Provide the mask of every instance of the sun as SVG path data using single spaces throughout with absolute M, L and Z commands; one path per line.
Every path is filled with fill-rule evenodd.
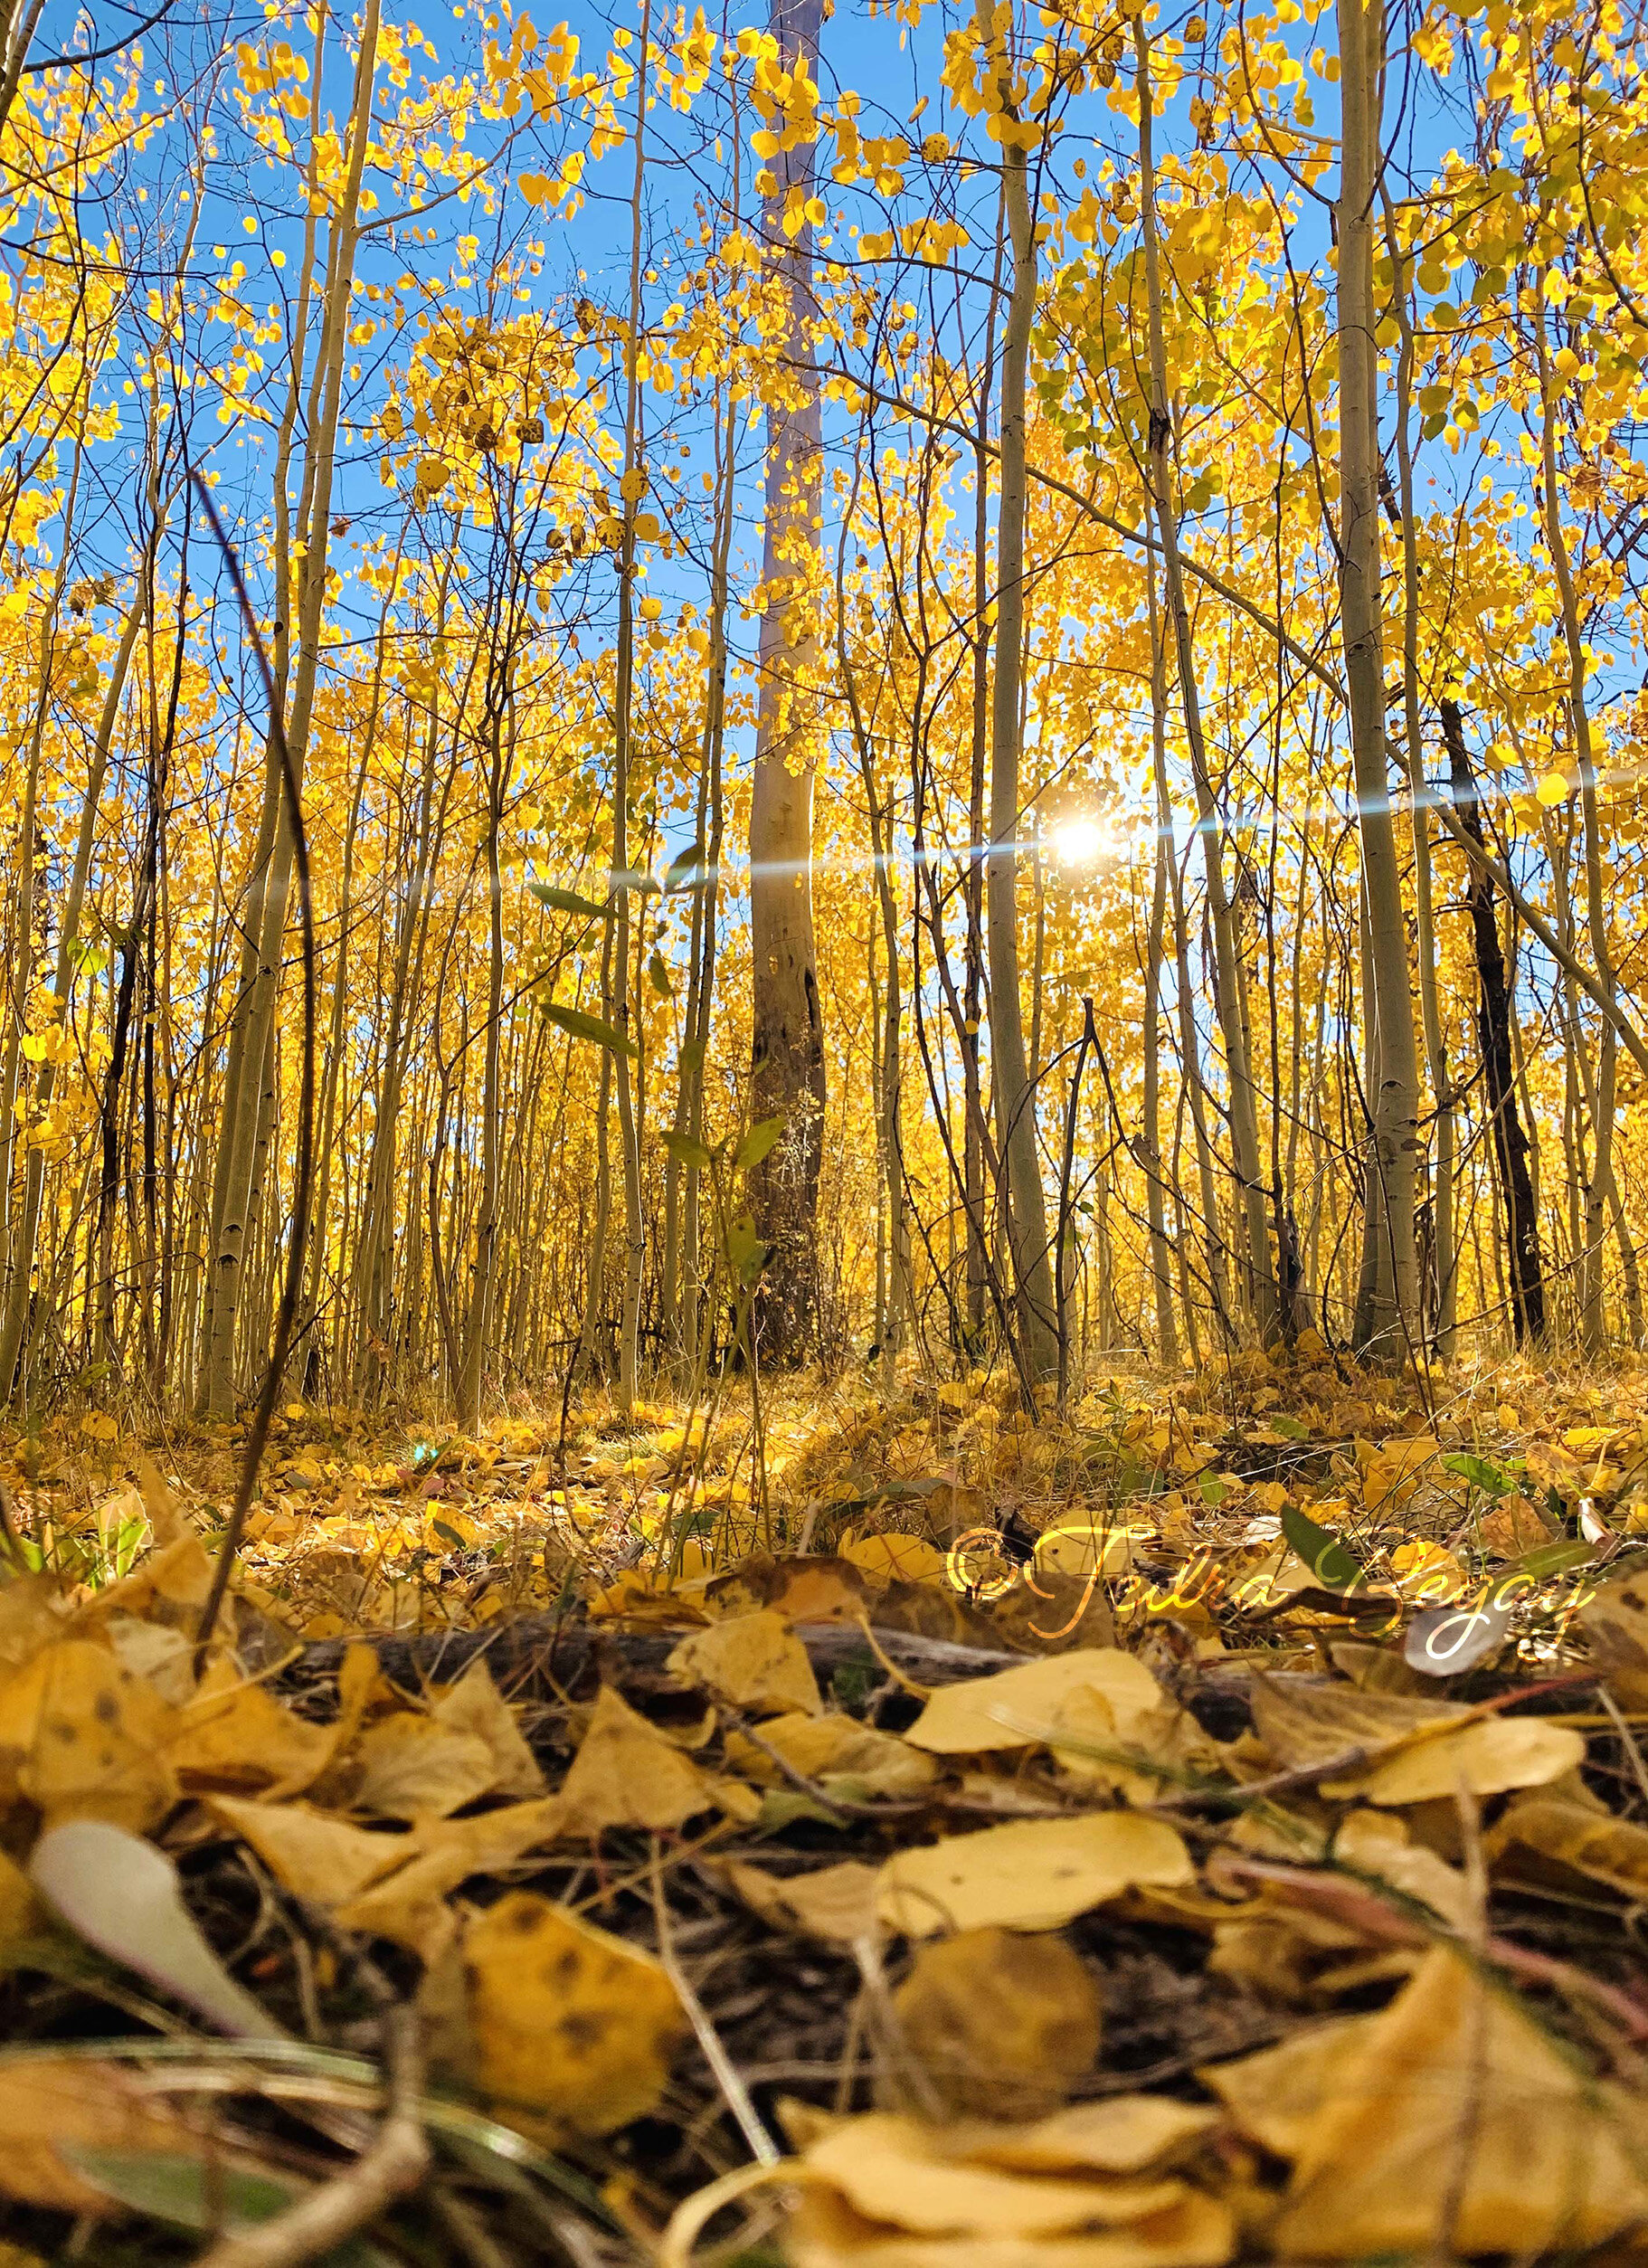
M 1052 849 L 1056 860 L 1065 865 L 1094 865 L 1114 853 L 1116 846 L 1113 830 L 1105 822 L 1090 815 L 1077 815 L 1060 822 L 1052 832 Z

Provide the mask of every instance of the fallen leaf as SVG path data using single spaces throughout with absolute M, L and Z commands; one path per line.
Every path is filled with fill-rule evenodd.
M 1052 1819 L 1019 1820 L 900 1851 L 884 1863 L 877 1896 L 878 1913 L 888 1927 L 914 1938 L 967 1928 L 1054 1929 L 1137 1884 L 1177 1885 L 1194 1877 L 1189 1855 L 1177 1830 L 1162 1821 L 1120 1809 Z
M 1430 1728 L 1470 1722 L 1466 1707 L 1426 1695 L 1415 1696 L 1343 1684 L 1323 1676 L 1283 1673 L 1254 1676 L 1250 1702 L 1255 1727 L 1270 1758 L 1270 1769 L 1289 1770 L 1321 1765 L 1358 1749 L 1375 1754 Z
M 0 2063 L 0 2129 L 6 2140 L 0 2156 L 0 2192 L 26 2204 L 100 2217 L 117 2209 L 113 2197 L 72 2168 L 60 2153 L 74 2144 L 162 2153 L 203 2155 L 204 2144 L 171 2111 L 116 2065 L 85 2059 L 33 2056 Z
M 966 1931 L 921 1947 L 893 1999 L 905 2043 L 948 2112 L 986 2116 L 1005 2099 L 1030 2118 L 1063 2103 L 1097 2061 L 1101 2035 L 1101 1996 L 1092 1970 L 1059 1936 L 1046 1932 L 1022 1934 L 988 1927 Z
M 109 1647 L 86 1638 L 68 1638 L 40 1651 L 0 1688 L 0 1791 L 33 1803 L 48 1823 L 77 1817 L 105 1818 L 137 1831 L 156 1823 L 177 1798 L 177 1783 L 166 1757 L 177 1717 L 146 1682 L 122 1666 Z
M 1457 1931 L 1464 1931 L 1479 1920 L 1465 1875 L 1428 1847 L 1409 1841 L 1405 1823 L 1385 1813 L 1358 1810 L 1340 1822 L 1331 1849 L 1335 1863 L 1426 1906 Z
M 1352 2015 L 1293 2029 L 1278 2044 L 1231 2062 L 1207 2066 L 1196 2073 L 1199 2081 L 1220 2098 L 1238 2129 L 1275 2156 L 1291 2159 L 1299 2155 L 1346 2066 L 1353 2061 L 1366 2032 L 1378 2019 L 1369 2015 Z
M 857 2214 L 836 2190 L 814 2187 L 806 2191 L 785 2232 L 784 2258 L 794 2268 L 1219 2268 L 1236 2248 L 1236 2220 L 1227 2206 L 1198 2192 L 1186 2190 L 1179 2202 L 1137 2221 L 1082 2234 L 1062 2234 L 1045 2238 L 983 2235 L 963 2228 L 933 2235 L 905 2235 Z
M 417 1846 L 412 1836 L 403 1833 L 371 1832 L 301 1805 L 279 1805 L 220 1796 L 209 1799 L 207 1809 L 255 1852 L 284 1888 L 299 1897 L 327 1907 L 354 1896 L 403 1863 Z
M 613 1827 L 632 1827 L 665 1833 L 717 1805 L 719 1789 L 682 1751 L 662 1736 L 610 1685 L 601 1686 L 587 1729 L 562 1787 L 567 1832 L 593 1836 Z
M 1300 2138 L 1293 2177 L 1274 2240 L 1283 2257 L 1342 2259 L 1379 2254 L 1509 2253 L 1524 2258 L 1554 2247 L 1578 2250 L 1601 2242 L 1648 2213 L 1648 2188 L 1634 2166 L 1610 2089 L 1590 2079 L 1570 2052 L 1547 2034 L 1503 1984 L 1451 1947 L 1436 1947 L 1394 2002 L 1369 2021 L 1331 2072 L 1316 2116 Z
M 1148 1669 L 1134 1657 L 1113 1648 L 1081 1648 L 943 1687 L 933 1693 L 905 1737 L 914 1746 L 936 1753 L 954 1754 L 1027 1748 L 1047 1741 L 1055 1732 L 1059 1703 L 1075 1692 L 1087 1688 L 1103 1697 L 1118 1727 L 1160 1705 L 1163 1694 Z
M 1220 2122 L 1216 2111 L 1165 2096 L 1136 2093 L 1077 2103 L 1024 2126 L 953 2127 L 952 2145 L 976 2161 L 1024 2170 L 1056 2171 L 1088 2170 L 1131 2175 L 1177 2163 Z
M 545 2113 L 553 2121 L 591 2135 L 605 2134 L 655 2109 L 668 2082 L 671 2058 L 687 2022 L 668 1974 L 652 1958 L 533 1892 L 513 1892 L 470 1922 L 462 1946 L 479 2082 L 485 2092 L 502 2102 Z
M 1491 1863 L 1509 1862 L 1504 1871 L 1527 1876 L 1528 1869 L 1515 1863 L 1526 1855 L 1605 1884 L 1634 1900 L 1648 1893 L 1648 1828 L 1553 1791 L 1549 1795 L 1524 1794 L 1515 1798 L 1485 1838 L 1484 1850 Z
M 528 1799 L 545 1793 L 543 1775 L 513 1711 L 499 1694 L 484 1656 L 477 1656 L 460 1677 L 436 1698 L 430 1712 L 434 1721 L 452 1732 L 480 1740 L 490 1752 L 494 1774 L 489 1792 Z
M 838 1712 L 814 1717 L 798 1713 L 772 1720 L 762 1726 L 761 1740 L 828 1793 L 841 1793 L 860 1800 L 878 1797 L 911 1798 L 921 1795 L 938 1777 L 938 1768 L 930 1758 L 902 1739 Z M 727 1763 L 761 1786 L 784 1785 L 784 1774 L 761 1746 L 740 1732 L 732 1732 L 725 1742 Z
M 831 1555 L 779 1557 L 758 1554 L 706 1585 L 706 1602 L 715 1613 L 740 1615 L 755 1608 L 772 1608 L 792 1624 L 857 1621 L 864 1613 L 867 1589 L 863 1573 L 845 1559 Z
M 41 1932 L 47 1920 L 32 1884 L 14 1860 L 0 1851 L 0 1972 L 13 1968 L 20 1950 Z
M 899 1533 L 881 1533 L 843 1540 L 838 1555 L 860 1571 L 872 1585 L 885 1585 L 895 1581 L 935 1584 L 942 1580 L 947 1563 L 946 1555 L 926 1539 Z
M 722 1868 L 728 1884 L 752 1911 L 772 1926 L 836 1944 L 847 1944 L 877 1934 L 876 1895 L 879 1870 L 854 1860 L 781 1878 L 747 1862 L 726 1861 Z
M 413 1854 L 389 1874 L 349 1898 L 336 1914 L 342 1927 L 399 1943 L 431 1962 L 450 1942 L 456 1928 L 448 1897 L 469 1877 L 493 1872 L 555 1840 L 564 1828 L 563 1798 L 557 1796 L 509 1806 L 464 1819 L 423 1820 L 406 1838 Z
M 1639 1558 L 1598 1589 L 1582 1608 L 1579 1618 L 1589 1636 L 1595 1660 L 1606 1676 L 1610 1689 L 1627 1708 L 1648 1709 L 1648 1561 Z
M 451 1730 L 431 1717 L 404 1710 L 369 1727 L 355 1746 L 359 1770 L 355 1798 L 360 1808 L 393 1818 L 442 1817 L 493 1789 L 498 1769 L 488 1741 L 476 1735 Z
M 303 1720 L 277 1702 L 262 1684 L 243 1679 L 227 1660 L 212 1663 L 194 1694 L 178 1714 L 176 1730 L 166 1757 L 185 1793 L 251 1791 L 281 1783 L 297 1792 L 320 1773 L 330 1760 L 335 1741 L 331 1729 Z
M 1398 1807 L 1454 1797 L 1462 1788 L 1478 1797 L 1547 1783 L 1577 1768 L 1585 1759 L 1585 1741 L 1577 1731 L 1537 1718 L 1492 1716 L 1411 1741 L 1365 1770 L 1322 1784 L 1322 1794 L 1331 1799 L 1352 1796 L 1377 1806 Z
M 784 1617 L 772 1608 L 725 1618 L 681 1641 L 670 1653 L 666 1666 L 672 1675 L 705 1688 L 715 1698 L 735 1707 L 763 1714 L 791 1711 L 817 1713 L 822 1703 L 808 1653 Z

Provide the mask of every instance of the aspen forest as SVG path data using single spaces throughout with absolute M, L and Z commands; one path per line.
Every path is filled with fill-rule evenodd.
M 1648 2260 L 1648 24 L 1625 0 L 718 0 L 454 4 L 0 0 L 0 2268 L 1221 2268 L 1341 2262 Z

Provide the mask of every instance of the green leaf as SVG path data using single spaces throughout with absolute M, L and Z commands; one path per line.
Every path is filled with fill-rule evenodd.
M 669 861 L 663 878 L 663 887 L 666 895 L 686 887 L 698 888 L 703 887 L 707 878 L 705 847 L 701 840 L 696 840 Z
M 1585 1564 L 1595 1556 L 1595 1546 L 1586 1540 L 1565 1539 L 1535 1548 L 1512 1563 L 1518 1571 L 1538 1580 L 1565 1573 Z
M 677 1052 L 677 1067 L 683 1074 L 696 1072 L 701 1068 L 705 1058 L 706 1046 L 703 1039 L 696 1039 L 683 1043 Z
M 611 1051 L 634 1058 L 639 1054 L 637 1043 L 615 1027 L 584 1011 L 552 1001 L 542 1001 L 539 1008 L 546 1019 L 572 1036 L 588 1040 Z
M 1308 1425 L 1286 1413 L 1273 1411 L 1267 1415 L 1265 1421 L 1274 1431 L 1291 1440 L 1300 1441 L 1311 1438 L 1311 1430 Z
M 660 952 L 655 948 L 649 954 L 647 965 L 648 976 L 653 990 L 660 998 L 667 1000 L 673 998 L 673 990 L 668 969 Z
M 1513 1484 L 1507 1475 L 1492 1463 L 1470 1453 L 1460 1452 L 1447 1455 L 1443 1460 L 1444 1469 L 1465 1479 L 1496 1499 L 1509 1494 Z
M 231 2233 L 269 2223 L 309 2194 L 308 2185 L 212 2159 L 99 2148 L 66 2142 L 57 2145 L 61 2155 L 86 2179 L 133 2210 L 201 2235 L 222 2226 Z M 315 2257 L 316 2268 L 392 2268 L 386 2254 L 356 2235 Z
M 610 875 L 611 886 L 615 892 L 643 894 L 658 892 L 660 886 L 658 878 L 644 868 L 614 868 Z
M 542 903 L 554 910 L 601 920 L 612 920 L 614 909 L 605 906 L 570 889 L 542 882 L 529 881 L 526 886 L 529 892 Z
M 755 1123 L 747 1129 L 737 1145 L 733 1161 L 734 1171 L 748 1172 L 770 1153 L 783 1134 L 786 1122 L 781 1115 Z
M 431 1525 L 434 1533 L 449 1544 L 453 1550 L 463 1551 L 469 1548 L 462 1535 L 448 1523 L 437 1518 L 431 1521 Z
M 1363 1580 L 1364 1572 L 1336 1534 L 1315 1523 L 1292 1504 L 1284 1507 L 1281 1516 L 1283 1531 L 1289 1545 L 1311 1570 L 1319 1583 L 1331 1589 L 1346 1590 Z
M 685 1132 L 674 1129 L 666 1129 L 661 1136 L 668 1154 L 682 1165 L 706 1169 L 712 1162 L 712 1153 L 704 1143 Z
M 767 1247 L 757 1232 L 752 1217 L 746 1215 L 731 1224 L 726 1234 L 725 1249 L 728 1265 L 737 1280 L 746 1287 L 753 1287 L 759 1278 L 766 1259 Z

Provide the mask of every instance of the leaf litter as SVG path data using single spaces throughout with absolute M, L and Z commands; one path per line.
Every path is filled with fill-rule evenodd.
M 352 2178 L 384 2121 L 407 2117 L 433 2139 L 420 2203 L 390 2204 L 332 2260 L 679 2262 L 720 2249 L 817 2268 L 1214 2268 L 1231 2261 L 1630 2252 L 1648 2238 L 1648 2004 L 1634 1922 L 1648 1880 L 1648 1484 L 1641 1383 L 1610 1392 L 1503 1370 L 1458 1377 L 1443 1408 L 1308 1349 L 1290 1365 L 1247 1355 L 1216 1380 L 1112 1379 L 1064 1419 L 1029 1425 L 988 1381 L 824 1413 L 776 1400 L 759 1461 L 739 1423 L 643 1409 L 627 1431 L 595 1407 L 560 1429 L 514 1418 L 473 1442 L 373 1444 L 293 1405 L 217 1637 L 195 1658 L 232 1445 L 209 1433 L 167 1445 L 167 1474 L 105 1431 L 20 1443 L 0 1603 L 0 1949 L 11 2011 L 1 2066 L 0 2257 L 44 2261 L 95 2224 L 97 2257 L 162 2263 Z M 412 2077 L 384 2043 L 412 2028 Z

